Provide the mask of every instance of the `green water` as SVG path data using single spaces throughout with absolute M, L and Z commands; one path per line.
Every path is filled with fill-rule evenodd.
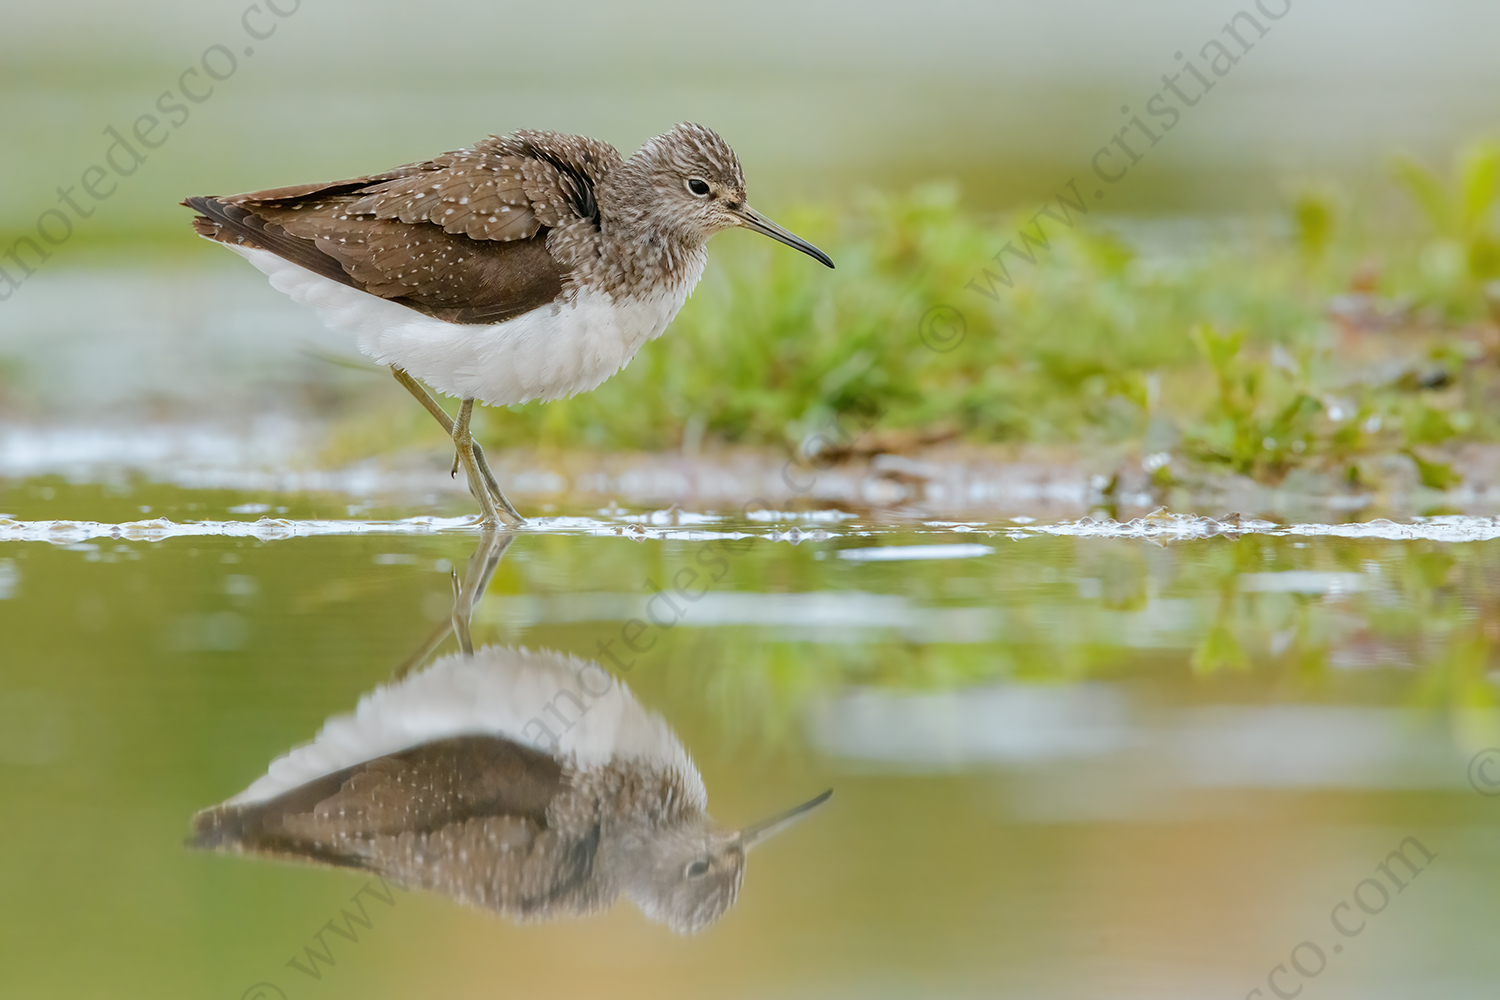
M 1494 710 L 1500 548 L 1427 522 L 1397 539 L 1284 534 L 1270 526 L 1203 537 L 1118 537 L 1125 529 L 880 521 L 861 516 L 757 520 L 586 513 L 588 520 L 542 521 L 515 536 L 472 615 L 472 643 L 553 650 L 604 663 L 692 752 L 716 819 L 738 826 L 833 787 L 833 801 L 753 855 L 737 905 L 699 936 L 679 937 L 622 902 L 600 917 L 521 925 L 430 892 L 369 895 L 370 873 L 186 850 L 192 814 L 234 795 L 395 673 L 451 616 L 454 588 L 480 538 L 472 529 L 367 526 L 364 533 L 297 536 L 299 521 L 263 522 L 262 539 L 201 532 L 139 541 L 116 529 L 56 527 L 54 541 L 0 541 L 0 887 L 0 995 L 7 997 L 806 996 L 1241 997 L 1274 984 L 1307 997 L 1492 997 L 1500 963 L 1493 941 L 1500 901 L 1500 762 L 1474 756 L 1500 743 Z M 50 517 L 256 520 L 225 512 L 248 498 L 133 486 L 107 491 L 46 481 L 8 487 L 0 533 Z M 325 939 L 331 961 L 306 974 L 307 947 L 362 891 L 367 925 Z M 292 497 L 281 518 L 345 517 L 334 500 Z M 1458 525 L 1482 538 L 1492 523 Z

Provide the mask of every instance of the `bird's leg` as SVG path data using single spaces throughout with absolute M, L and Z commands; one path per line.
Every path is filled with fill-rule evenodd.
M 440 424 L 451 438 L 455 436 L 455 424 L 441 406 L 419 382 L 399 367 L 391 366 L 394 376 L 423 406 Z M 477 442 L 471 442 L 473 457 L 482 478 L 495 502 L 518 524 L 524 523 L 524 519 L 505 496 L 489 467 L 482 448 Z M 462 449 L 457 449 L 452 474 L 456 474 L 462 462 Z
M 451 573 L 454 592 L 454 604 L 448 620 L 438 627 L 401 665 L 394 673 L 391 681 L 399 681 L 428 658 L 442 643 L 451 631 L 457 635 L 461 650 L 472 652 L 472 639 L 469 632 L 469 623 L 474 607 L 486 591 L 501 559 L 517 536 L 513 531 L 486 529 L 481 532 L 480 543 L 470 558 L 464 578 L 460 581 L 455 570 Z
M 407 372 L 397 366 L 392 366 L 393 375 L 443 427 L 446 433 L 451 437 L 454 429 L 454 421 L 425 388 Z
M 464 595 L 459 581 L 455 572 L 452 580 L 454 596 L 454 604 L 451 616 L 451 626 L 458 640 L 461 652 L 466 656 L 472 656 L 474 652 L 470 629 L 470 616 L 472 605 L 465 607 Z M 492 529 L 486 524 L 485 533 L 490 534 Z
M 488 466 L 482 447 L 476 442 L 472 442 L 473 452 L 477 467 L 486 484 L 500 507 L 512 518 L 515 524 L 524 524 L 525 520 L 514 507 L 502 491 L 495 477 Z
M 392 682 L 401 680 L 416 667 L 426 660 L 442 643 L 453 628 L 452 615 L 449 619 L 436 628 L 428 638 L 397 668 L 392 677 Z
M 472 397 L 463 400 L 453 430 L 453 437 L 468 480 L 470 491 L 480 503 L 483 515 L 482 524 L 486 527 L 499 526 L 500 518 L 493 499 L 478 469 L 474 454 L 475 447 L 470 429 L 474 401 Z
M 455 575 L 455 600 L 451 618 L 454 631 L 458 638 L 461 650 L 467 655 L 472 655 L 473 647 L 470 632 L 470 622 L 475 604 L 488 588 L 500 560 L 516 536 L 508 530 L 498 535 L 493 529 L 487 528 L 482 532 L 481 543 L 470 558 L 463 584 L 459 584 Z

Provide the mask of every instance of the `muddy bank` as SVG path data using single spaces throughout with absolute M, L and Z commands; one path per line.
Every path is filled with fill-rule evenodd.
M 533 509 L 666 508 L 725 512 L 761 507 L 785 510 L 826 507 L 926 518 L 1075 517 L 1098 512 L 1124 520 L 1161 508 L 1214 516 L 1235 512 L 1280 520 L 1339 521 L 1430 513 L 1500 513 L 1500 445 L 1468 445 L 1447 455 L 1462 482 L 1446 492 L 1425 487 L 1411 458 L 1392 454 L 1369 462 L 1372 484 L 1351 485 L 1337 473 L 1295 469 L 1277 485 L 1191 467 L 1177 459 L 1131 454 L 942 444 L 901 453 L 845 456 L 835 461 L 798 461 L 773 448 L 723 448 L 697 454 L 511 450 L 492 450 L 491 460 L 513 498 Z M 326 430 L 314 423 L 268 419 L 233 429 L 174 424 L 77 429 L 13 426 L 0 430 L 0 478 L 13 483 L 55 475 L 75 483 L 121 483 L 137 478 L 194 489 L 337 494 L 354 500 L 446 509 L 462 503 L 464 488 L 448 474 L 450 459 L 439 443 L 332 467 L 318 458 Z

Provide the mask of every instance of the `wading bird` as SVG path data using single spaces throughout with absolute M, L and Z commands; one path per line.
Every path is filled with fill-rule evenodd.
M 423 888 L 522 921 L 577 917 L 604 910 L 623 894 L 649 918 L 687 934 L 712 924 L 734 903 L 743 882 L 747 851 L 828 800 L 830 791 L 780 815 L 738 830 L 721 828 L 709 817 L 703 779 L 673 731 L 597 663 L 550 651 L 491 646 L 447 657 L 364 696 L 353 714 L 329 718 L 314 741 L 279 758 L 242 793 L 195 816 L 192 847 L 305 861 L 371 871 L 405 888 Z
M 755 212 L 747 203 L 742 168 L 732 148 L 710 128 L 684 123 L 650 140 L 626 160 L 607 142 L 544 131 L 519 131 L 377 175 L 228 196 L 188 197 L 197 233 L 237 251 L 268 276 L 274 288 L 315 309 L 327 326 L 355 337 L 361 350 L 393 373 L 451 435 L 471 491 L 481 504 L 484 524 L 522 520 L 496 480 L 469 429 L 474 401 L 497 406 L 559 399 L 593 389 L 624 366 L 646 342 L 661 335 L 703 273 L 707 240 L 719 231 L 742 226 L 785 243 L 832 267 L 827 254 Z M 450 418 L 420 382 L 461 400 L 457 420 Z

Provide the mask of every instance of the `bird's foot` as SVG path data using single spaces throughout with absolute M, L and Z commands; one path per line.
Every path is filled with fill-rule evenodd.
M 501 510 L 517 524 L 525 522 L 504 495 L 485 461 L 482 449 L 473 439 L 470 427 L 474 399 L 464 399 L 453 428 L 453 436 L 458 452 L 458 457 L 466 472 L 470 491 L 480 503 L 482 514 L 481 524 L 487 528 L 499 527 L 502 523 Z
M 510 516 L 514 524 L 524 524 L 525 520 L 506 497 L 489 467 L 482 448 L 478 443 L 474 441 L 473 448 L 476 465 L 493 499 L 500 509 Z

